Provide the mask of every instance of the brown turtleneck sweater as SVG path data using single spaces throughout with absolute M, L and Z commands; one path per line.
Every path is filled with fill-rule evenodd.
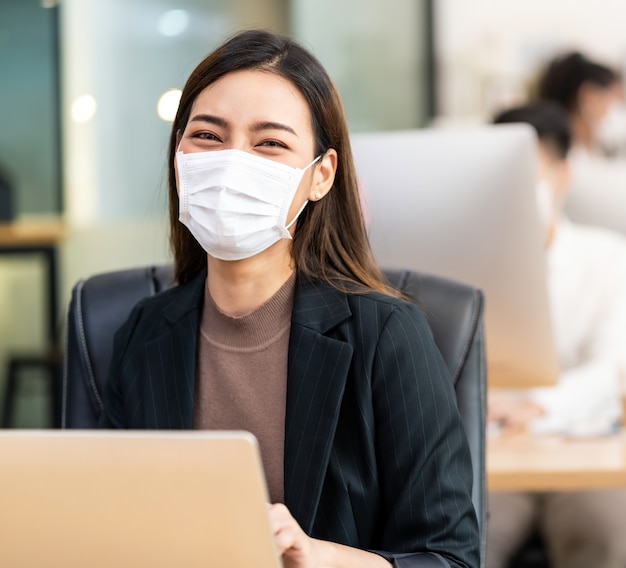
M 194 428 L 217 430 L 245 430 L 254 434 L 259 442 L 271 502 L 284 502 L 284 441 L 288 348 L 291 319 L 295 288 L 295 271 L 276 294 L 252 312 L 240 317 L 232 317 L 219 311 L 206 288 L 200 332 L 194 415 Z

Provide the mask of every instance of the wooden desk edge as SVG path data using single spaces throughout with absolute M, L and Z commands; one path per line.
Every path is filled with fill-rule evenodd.
M 17 248 L 31 246 L 49 246 L 57 244 L 65 239 L 68 233 L 68 228 L 66 223 L 61 220 L 43 220 L 41 221 L 20 221 L 9 223 L 0 223 L 0 246 L 6 248 Z
M 487 487 L 489 491 L 527 491 L 532 492 L 555 491 L 577 491 L 622 488 L 626 488 L 626 471 L 620 470 L 608 470 L 600 471 L 594 470 L 573 472 L 569 470 L 542 472 L 532 471 L 502 472 L 488 472 L 487 479 Z
M 564 491 L 626 488 L 626 431 L 622 431 L 613 436 L 584 439 L 563 439 L 556 437 L 538 437 L 514 436 L 508 439 L 504 438 L 487 439 L 487 488 L 491 491 Z

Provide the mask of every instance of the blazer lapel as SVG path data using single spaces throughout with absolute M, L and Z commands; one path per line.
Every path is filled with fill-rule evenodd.
M 197 342 L 199 319 L 203 298 L 206 271 L 181 288 L 181 292 L 172 303 L 164 308 L 163 313 L 166 323 L 165 332 L 146 344 L 144 353 L 148 375 L 144 381 L 145 419 L 149 428 L 162 429 L 192 429 L 193 423 Z
M 320 283 L 313 283 L 301 277 L 298 282 L 292 318 L 289 353 L 285 438 L 285 503 L 307 534 L 311 532 L 317 509 L 327 468 L 353 349 L 349 343 L 328 337 L 324 334 L 352 315 L 345 294 Z

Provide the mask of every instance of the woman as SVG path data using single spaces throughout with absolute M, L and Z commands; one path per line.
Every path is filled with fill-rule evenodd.
M 538 94 L 540 99 L 555 101 L 566 109 L 572 134 L 572 148 L 568 157 L 571 173 L 571 177 L 565 208 L 567 214 L 575 223 L 600 226 L 626 234 L 626 159 L 626 113 L 624 109 L 622 79 L 616 71 L 577 52 L 571 52 L 551 60 L 540 78 Z
M 450 380 L 422 314 L 387 287 L 372 258 L 363 225 L 346 124 L 339 98 L 323 67 L 297 43 L 262 31 L 239 33 L 212 53 L 193 71 L 184 89 L 170 139 L 170 220 L 178 286 L 139 304 L 117 335 L 102 423 L 104 427 L 246 429 L 258 438 L 271 499 L 270 520 L 285 566 L 441 566 L 478 566 L 478 528 L 471 501 L 471 463 Z
M 574 150 L 598 150 L 610 152 L 612 148 L 602 146 L 616 141 L 604 140 L 602 136 L 606 129 L 606 122 L 615 118 L 613 115 L 623 98 L 621 79 L 617 72 L 606 66 L 589 59 L 579 52 L 569 52 L 553 59 L 542 73 L 538 87 L 538 99 L 553 101 L 561 105 L 568 113 Z

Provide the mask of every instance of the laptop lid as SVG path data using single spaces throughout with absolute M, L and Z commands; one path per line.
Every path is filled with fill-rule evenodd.
M 64 431 L 0 431 L 0 503 L 0 533 L 3 543 L 0 549 L 0 564 L 4 566 L 89 567 L 117 567 L 227 566 L 231 568 L 279 568 L 280 564 L 275 551 L 267 514 L 268 497 L 256 439 L 246 432 Z

